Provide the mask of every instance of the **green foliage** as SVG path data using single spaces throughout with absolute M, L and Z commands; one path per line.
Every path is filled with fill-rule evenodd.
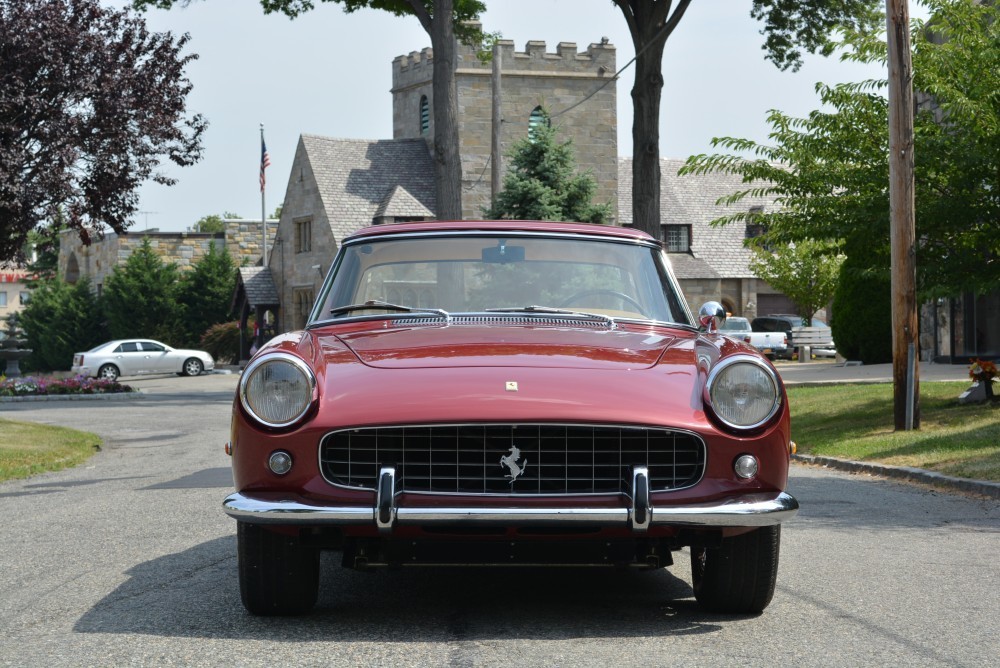
M 169 186 L 173 181 L 158 168 L 165 159 L 186 167 L 201 158 L 201 136 L 208 125 L 200 115 L 186 115 L 186 99 L 192 87 L 183 70 L 197 55 L 182 53 L 190 37 L 148 32 L 144 20 L 129 9 L 118 9 L 98 0 L 4 0 L 0 5 L 0 43 L 3 80 L 0 97 L 0 260 L 20 256 L 28 233 L 64 215 L 66 225 L 88 241 L 93 231 L 110 227 L 121 234 L 131 223 L 139 202 L 137 190 L 147 179 Z
M 178 298 L 184 312 L 184 336 L 182 343 L 186 346 L 194 346 L 198 344 L 203 334 L 213 325 L 228 320 L 231 311 L 233 296 L 236 285 L 236 267 L 227 249 L 223 246 L 220 251 L 214 243 L 207 254 L 181 279 Z
M 557 130 L 546 124 L 538 124 L 530 136 L 516 142 L 510 156 L 511 162 L 504 179 L 503 188 L 493 205 L 484 211 L 487 217 L 494 219 L 573 221 L 607 224 L 611 215 L 610 204 L 595 205 L 591 202 L 597 187 L 591 173 L 576 174 L 571 140 L 559 144 L 556 140 Z
M 239 358 L 239 348 L 240 334 L 238 321 L 231 321 L 214 324 L 202 335 L 200 342 L 200 348 L 211 354 L 218 364 L 231 363 Z
M 841 268 L 840 275 L 833 301 L 831 324 L 833 338 L 841 355 L 850 360 L 859 360 L 866 364 L 892 362 L 891 280 L 890 275 L 890 257 L 886 249 L 870 245 L 862 234 L 848 239 L 846 247 L 848 255 Z
M 932 94 L 938 113 L 925 109 L 915 116 L 915 175 L 918 290 L 922 298 L 1000 289 L 1000 127 L 1000 7 L 995 4 L 930 0 L 933 34 L 918 22 L 913 33 L 914 89 Z M 734 138 L 713 139 L 714 145 L 732 151 L 730 155 L 692 156 L 681 173 L 725 172 L 741 175 L 748 187 L 719 201 L 733 205 L 750 195 L 774 195 L 779 206 L 762 215 L 771 245 L 811 238 L 834 242 L 850 237 L 865 238 L 865 249 L 878 257 L 888 253 L 889 236 L 887 100 L 881 94 L 887 82 L 873 81 L 817 88 L 824 109 L 796 119 L 777 111 L 770 112 L 771 146 Z M 855 61 L 874 62 L 885 59 L 885 42 L 864 32 L 847 32 L 843 41 Z M 716 224 L 748 221 L 748 211 L 720 218 Z
M 102 302 L 111 338 L 148 337 L 160 340 L 171 346 L 187 339 L 183 324 L 184 307 L 179 301 L 180 274 L 177 266 L 172 263 L 167 264 L 154 252 L 147 236 L 122 267 L 118 266 L 105 282 Z
M 812 316 L 821 308 L 827 305 L 833 296 L 843 258 L 837 251 L 837 247 L 828 243 L 805 240 L 771 250 L 758 246 L 751 247 L 754 254 L 749 266 L 753 273 L 793 301 L 806 326 L 810 324 Z
M 33 350 L 24 367 L 39 370 L 68 370 L 71 366 L 74 353 L 88 350 L 107 339 L 107 332 L 104 327 L 98 302 L 91 291 L 89 281 L 85 279 L 71 285 L 56 277 L 39 280 L 34 289 L 30 300 L 20 315 L 20 323 L 28 341 L 27 346 Z

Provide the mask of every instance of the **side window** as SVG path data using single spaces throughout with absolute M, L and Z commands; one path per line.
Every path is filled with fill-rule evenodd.
M 139 352 L 139 344 L 135 342 L 126 342 L 121 344 L 116 348 L 114 352 L 116 353 Z
M 540 106 L 536 106 L 529 116 L 528 131 L 528 136 L 531 141 L 534 141 L 540 128 L 550 126 L 550 119 L 546 111 Z
M 429 135 L 430 121 L 429 101 L 426 95 L 420 97 L 420 116 L 419 120 L 420 124 L 420 135 L 425 136 Z
M 162 352 L 166 349 L 161 345 L 153 342 L 145 341 L 142 344 L 142 349 L 145 351 L 149 351 Z

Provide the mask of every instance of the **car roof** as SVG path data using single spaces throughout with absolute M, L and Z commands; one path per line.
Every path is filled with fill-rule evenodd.
M 499 221 L 427 221 L 383 224 L 362 229 L 345 238 L 345 242 L 354 238 L 396 234 L 448 231 L 525 232 L 547 232 L 577 234 L 649 241 L 653 238 L 641 230 L 607 225 L 551 221 L 497 220 Z

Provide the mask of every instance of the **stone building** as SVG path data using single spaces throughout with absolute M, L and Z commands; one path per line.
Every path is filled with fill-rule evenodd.
M 509 152 L 517 140 L 527 135 L 530 122 L 544 109 L 559 132 L 559 140 L 572 140 L 578 169 L 592 172 L 597 184 L 595 202 L 609 202 L 613 211 L 617 210 L 618 179 L 616 60 L 616 49 L 604 39 L 581 52 L 575 43 L 562 42 L 550 53 L 544 41 L 528 41 L 524 51 L 516 51 L 513 41 L 500 39 L 502 120 L 501 140 L 503 153 Z M 492 63 L 481 63 L 472 47 L 459 44 L 456 83 L 459 114 L 459 136 L 463 178 L 463 216 L 469 219 L 481 218 L 490 201 L 490 163 L 492 123 Z M 433 53 L 429 47 L 397 58 L 392 63 L 393 138 L 423 138 L 431 145 L 434 140 L 432 73 Z
M 435 194 L 431 155 L 424 139 L 360 140 L 301 135 L 297 147 L 285 195 L 274 249 L 269 258 L 269 272 L 282 307 L 276 315 L 280 332 L 304 326 L 319 286 L 344 237 L 361 228 L 374 224 L 430 219 L 434 218 Z M 257 283 L 266 280 L 265 276 L 254 276 Z
M 737 206 L 718 205 L 718 199 L 746 188 L 739 175 L 727 174 L 677 175 L 685 161 L 676 159 L 661 159 L 661 187 L 660 204 L 664 242 L 675 273 L 693 312 L 697 313 L 701 304 L 709 300 L 721 302 L 728 313 L 749 318 L 771 313 L 796 313 L 795 306 L 787 297 L 756 277 L 748 267 L 752 253 L 744 246 L 744 240 L 758 232 L 751 226 L 732 224 L 720 227 L 709 225 L 712 220 L 746 209 L 763 211 L 774 206 L 774 197 L 747 197 Z M 623 225 L 631 225 L 632 158 L 622 158 L 619 163 L 619 222 Z M 826 312 L 821 310 L 815 317 L 825 319 Z
M 144 239 L 149 239 L 151 247 L 165 262 L 177 264 L 184 272 L 196 264 L 208 253 L 211 246 L 226 247 L 237 266 L 259 264 L 262 253 L 262 233 L 260 220 L 240 219 L 226 219 L 224 233 L 162 232 L 158 230 L 132 231 L 123 235 L 108 233 L 101 239 L 95 239 L 89 246 L 84 245 L 75 231 L 66 231 L 61 234 L 58 263 L 59 274 L 69 283 L 75 283 L 82 278 L 89 278 L 95 291 L 100 295 L 105 280 L 117 266 L 124 264 L 135 249 L 141 246 Z M 278 220 L 268 220 L 268 230 L 272 246 L 278 227 Z

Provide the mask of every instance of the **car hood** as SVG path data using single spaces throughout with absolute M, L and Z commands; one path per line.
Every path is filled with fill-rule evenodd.
M 337 337 L 366 365 L 377 368 L 398 369 L 474 367 L 578 368 L 620 370 L 648 368 L 654 366 L 676 337 L 648 331 L 635 331 L 544 326 L 493 326 L 443 325 L 406 327 L 342 334 Z

